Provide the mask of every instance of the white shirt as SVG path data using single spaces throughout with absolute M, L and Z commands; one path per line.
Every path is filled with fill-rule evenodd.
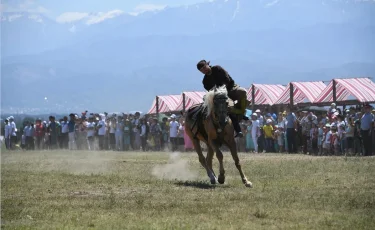
M 62 129 L 61 130 L 62 133 L 68 133 L 69 131 L 68 126 L 68 122 L 62 121 L 61 124 Z
M 133 120 L 133 126 L 134 124 L 133 132 L 136 133 L 138 132 L 138 128 L 137 127 L 139 123 L 139 119 L 135 119 L 137 120 Z
M 146 125 L 143 124 L 141 127 L 141 132 L 140 136 L 145 136 L 146 134 Z
M 16 136 L 16 134 L 17 130 L 16 125 L 14 121 L 12 121 L 11 123 L 10 121 L 11 131 L 11 136 Z
M 24 135 L 27 137 L 32 137 L 34 134 L 34 128 L 31 126 L 26 126 L 24 129 Z
M 91 137 L 95 135 L 95 129 L 88 129 L 87 132 L 87 137 Z M 95 127 L 95 123 L 93 122 L 87 122 L 87 128 L 93 128 Z
M 278 124 L 278 126 L 283 128 L 284 130 L 286 127 L 286 121 L 287 123 L 286 118 L 281 119 L 283 120 Z
M 5 134 L 5 138 L 9 138 L 9 137 L 11 134 L 12 128 L 10 124 L 8 123 L 9 124 L 5 124 L 4 130 Z
M 332 132 L 330 131 L 326 133 L 325 143 L 328 144 L 330 144 Z
M 263 126 L 264 122 L 264 120 L 263 116 L 259 116 L 258 119 L 258 127 L 261 126 Z
M 99 128 L 98 133 L 98 135 L 105 135 L 106 133 L 106 122 L 104 120 L 100 120 L 98 123 L 99 127 L 100 125 L 103 127 Z
M 171 121 L 170 124 L 170 137 L 174 138 L 177 137 L 178 134 L 179 124 L 177 121 Z
M 114 121 L 110 121 L 109 126 L 110 124 L 110 131 L 108 132 L 112 133 L 115 133 L 116 126 L 116 122 Z
M 116 129 L 115 133 L 120 134 L 124 133 L 123 132 L 122 128 L 123 130 L 123 123 L 118 121 L 116 123 Z
M 184 126 L 181 125 L 179 128 L 179 133 L 178 133 L 180 137 L 184 137 Z
M 252 127 L 251 134 L 252 132 L 252 137 L 257 137 L 258 131 L 260 126 L 259 125 L 259 120 L 253 120 L 252 123 Z

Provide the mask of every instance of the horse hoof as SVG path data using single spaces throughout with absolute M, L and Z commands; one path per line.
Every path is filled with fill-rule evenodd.
M 216 184 L 216 179 L 217 178 L 213 179 L 210 180 L 211 184 L 214 184 L 212 185 Z
M 245 183 L 245 186 L 249 188 L 252 188 L 253 187 L 253 183 L 252 183 L 249 181 Z
M 248 182 L 245 183 L 245 186 L 249 188 L 253 188 L 253 184 L 252 183 L 248 181 Z
M 225 176 L 223 175 L 219 175 L 218 179 L 218 183 L 223 184 L 224 184 L 225 180 Z

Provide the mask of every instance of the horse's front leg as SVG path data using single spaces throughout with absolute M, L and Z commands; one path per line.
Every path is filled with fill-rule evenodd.
M 215 184 L 216 182 L 216 176 L 212 167 L 212 162 L 214 154 L 214 150 L 213 149 L 211 146 L 212 145 L 207 145 L 208 149 L 208 150 L 206 158 L 206 162 L 208 169 L 212 172 L 215 177 Z M 212 181 L 211 182 L 212 184 Z
M 210 179 L 211 184 L 216 184 L 216 177 L 213 172 L 210 168 L 207 163 L 206 157 L 204 157 L 200 144 L 200 141 L 197 139 L 192 139 L 193 145 L 198 155 L 199 159 L 199 161 L 203 167 L 204 168 L 206 169 L 207 174 Z M 212 158 L 211 157 L 211 162 L 212 162 Z M 211 169 L 212 167 L 212 163 L 211 164 Z M 209 157 L 208 155 L 207 157 Z
M 216 157 L 218 158 L 219 164 L 219 174 L 218 181 L 221 185 L 222 184 L 225 182 L 225 172 L 223 164 L 223 154 L 219 147 L 220 146 L 217 142 L 216 140 L 212 140 L 211 143 L 211 145 L 216 153 Z

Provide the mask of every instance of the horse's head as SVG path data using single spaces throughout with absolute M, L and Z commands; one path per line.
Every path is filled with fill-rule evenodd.
M 228 106 L 228 98 L 226 86 L 225 85 L 217 88 L 216 87 L 211 90 L 206 94 L 205 103 L 208 109 L 208 114 L 212 116 L 220 125 L 223 129 L 227 122 Z

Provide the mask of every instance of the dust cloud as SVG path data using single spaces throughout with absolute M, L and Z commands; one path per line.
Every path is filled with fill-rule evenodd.
M 168 163 L 167 164 L 159 165 L 155 166 L 152 171 L 152 175 L 160 179 L 169 180 L 193 180 L 198 178 L 198 172 L 189 169 L 189 165 L 187 160 L 181 157 L 181 153 L 177 152 L 175 152 L 170 154 Z
M 69 159 L 64 160 L 61 165 L 59 164 L 58 170 L 61 171 L 73 174 L 102 174 L 111 172 L 110 157 L 106 156 L 101 152 L 95 151 L 90 151 L 83 155 L 73 157 Z
M 21 170 L 31 171 L 48 172 L 60 172 L 72 174 L 102 174 L 111 173 L 113 169 L 115 154 L 111 153 L 105 153 L 97 151 L 88 151 L 80 152 L 78 155 L 76 151 L 52 150 L 53 151 L 30 152 L 30 154 L 15 153 L 5 157 L 2 156 L 3 164 L 10 164 L 14 165 Z

